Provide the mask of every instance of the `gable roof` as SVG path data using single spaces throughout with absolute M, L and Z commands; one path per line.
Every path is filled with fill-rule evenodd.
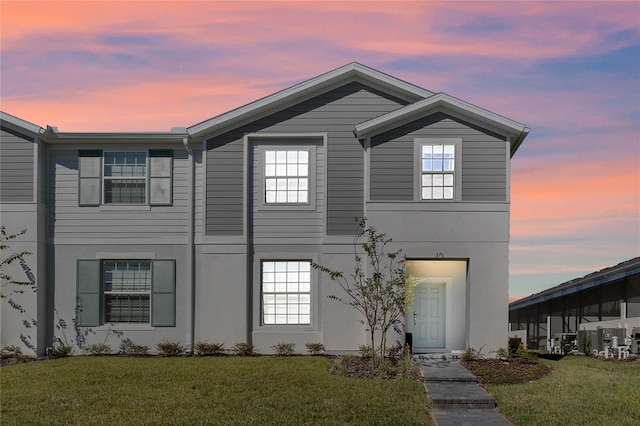
M 432 96 L 432 92 L 368 67 L 356 62 L 348 64 L 275 93 L 187 128 L 188 133 L 193 137 L 218 134 L 232 128 L 280 110 L 299 102 L 316 94 L 320 91 L 325 91 L 339 87 L 350 82 L 357 81 L 378 87 L 400 98 L 412 102 Z
M 20 129 L 29 133 L 33 136 L 42 134 L 46 131 L 42 127 L 4 112 L 0 111 L 0 120 L 2 124 L 8 127 L 16 129 Z
M 378 134 L 431 114 L 439 110 L 445 110 L 465 118 L 474 120 L 482 124 L 486 124 L 509 136 L 511 144 L 511 157 L 530 131 L 525 125 L 443 93 L 439 93 L 432 96 L 355 126 L 356 136 L 360 139 Z

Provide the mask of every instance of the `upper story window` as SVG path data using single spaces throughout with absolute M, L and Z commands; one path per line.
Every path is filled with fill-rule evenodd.
M 309 150 L 275 150 L 267 149 L 264 151 L 265 159 L 265 204 L 301 204 L 309 202 Z
M 105 152 L 98 150 L 79 150 L 79 184 L 78 197 L 80 206 L 117 205 L 172 205 L 172 150 L 164 150 Z
M 316 209 L 316 198 L 317 184 L 316 180 L 317 166 L 316 161 L 318 148 L 320 144 L 314 140 L 290 141 L 285 137 L 266 140 L 259 140 L 252 146 L 253 154 L 252 158 L 254 174 L 252 174 L 257 210 L 307 210 L 312 211 Z
M 462 142 L 461 138 L 418 138 L 414 140 L 415 152 L 415 174 L 414 199 L 428 201 L 452 201 L 461 200 L 462 190 L 462 175 L 461 158 Z
M 146 181 L 147 177 L 146 166 L 146 152 L 106 152 L 104 156 L 104 204 L 144 204 L 146 201 Z
M 454 199 L 455 163 L 455 145 L 421 145 L 421 199 L 425 200 L 438 199 Z

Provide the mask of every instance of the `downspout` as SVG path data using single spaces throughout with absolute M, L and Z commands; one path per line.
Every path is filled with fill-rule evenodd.
M 188 229 L 187 236 L 187 281 L 189 284 L 189 315 L 188 336 L 189 354 L 194 355 L 195 337 L 195 292 L 196 288 L 195 271 L 195 245 L 194 241 L 195 237 L 195 226 L 194 222 L 195 216 L 195 161 L 192 147 L 190 146 L 188 137 L 183 137 L 183 144 L 188 154 L 188 208 L 187 225 Z

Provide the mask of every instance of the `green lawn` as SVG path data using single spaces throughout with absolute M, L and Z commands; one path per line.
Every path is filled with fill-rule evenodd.
M 322 357 L 242 358 L 132 358 L 79 356 L 4 367 L 0 370 L 1 390 L 1 425 L 26 424 L 251 424 L 259 425 L 344 424 L 432 425 L 424 386 L 418 381 L 363 380 L 330 375 L 328 360 Z
M 520 385 L 490 385 L 489 390 L 497 399 L 499 410 L 509 418 L 515 426 L 556 425 L 601 425 L 632 426 L 640 425 L 640 361 L 630 362 L 609 362 L 588 357 L 576 357 L 566 357 L 559 361 L 544 361 L 554 369 L 550 375 L 538 381 Z

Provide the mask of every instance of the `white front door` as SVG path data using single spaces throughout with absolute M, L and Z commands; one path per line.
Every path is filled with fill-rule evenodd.
M 445 337 L 446 323 L 445 319 L 446 293 L 446 282 L 441 282 L 435 283 L 424 280 L 415 288 L 413 315 L 414 322 L 413 343 L 413 347 L 417 349 L 428 349 L 445 348 Z

